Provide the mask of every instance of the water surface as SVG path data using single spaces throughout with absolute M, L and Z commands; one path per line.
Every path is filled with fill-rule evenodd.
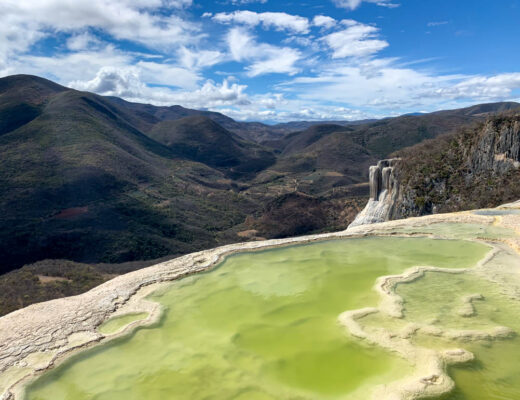
M 377 305 L 378 298 L 372 288 L 378 276 L 400 273 L 414 265 L 433 265 L 446 268 L 463 268 L 472 266 L 490 250 L 487 246 L 468 241 L 386 237 L 336 240 L 233 255 L 227 258 L 217 269 L 182 279 L 151 297 L 167 308 L 160 323 L 150 328 L 140 328 L 129 336 L 82 353 L 40 378 L 28 388 L 27 398 L 31 400 L 62 400 L 205 399 L 367 399 L 373 385 L 392 381 L 408 374 L 412 369 L 405 361 L 377 347 L 370 347 L 349 336 L 337 322 L 338 315 L 346 310 Z

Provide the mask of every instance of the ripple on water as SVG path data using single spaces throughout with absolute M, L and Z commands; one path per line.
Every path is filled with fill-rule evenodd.
M 346 310 L 377 305 L 378 297 L 372 289 L 377 277 L 401 272 L 415 265 L 434 265 L 444 268 L 463 268 L 472 266 L 486 254 L 488 247 L 474 242 L 391 237 L 336 240 L 234 255 L 227 258 L 213 271 L 184 278 L 151 298 L 165 306 L 165 314 L 160 323 L 153 327 L 139 329 L 128 337 L 85 352 L 41 377 L 28 388 L 28 400 L 73 400 L 194 399 L 294 399 L 337 398 L 348 399 L 350 394 L 366 388 L 360 398 L 368 399 L 370 387 L 404 377 L 412 368 L 403 360 L 377 347 L 371 347 L 349 336 L 337 322 L 337 316 Z

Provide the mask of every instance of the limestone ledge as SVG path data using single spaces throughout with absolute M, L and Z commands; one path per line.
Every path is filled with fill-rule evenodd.
M 166 283 L 213 267 L 225 256 L 240 251 L 251 251 L 286 245 L 338 238 L 357 237 L 392 234 L 393 228 L 421 226 L 440 222 L 473 223 L 488 225 L 496 223 L 496 218 L 464 212 L 451 214 L 441 214 L 355 227 L 345 231 L 283 239 L 238 243 L 186 255 L 146 268 L 117 277 L 81 295 L 34 304 L 0 318 L 0 400 L 17 400 L 22 398 L 23 386 L 32 379 L 74 354 L 87 348 L 125 334 L 138 325 L 151 324 L 158 320 L 161 312 L 160 305 L 146 299 L 147 295 Z M 416 365 L 428 365 L 432 363 L 438 367 L 428 369 L 430 378 L 425 378 L 426 374 L 421 374 L 422 384 L 414 381 L 413 385 L 432 386 L 447 389 L 453 384 L 448 376 L 442 373 L 446 360 L 458 360 L 470 357 L 464 350 L 453 350 L 442 355 L 430 353 L 420 355 L 430 361 Z M 134 312 L 146 312 L 149 316 L 145 320 L 135 321 L 115 334 L 104 335 L 97 331 L 97 327 L 112 317 Z M 356 319 L 364 312 L 375 312 L 371 309 L 349 316 L 342 313 L 342 319 L 352 332 L 356 331 Z M 387 310 L 398 315 L 399 300 L 395 298 L 388 300 Z M 397 399 L 398 390 L 378 397 L 384 399 Z M 520 220 L 509 224 L 511 228 L 520 230 Z M 511 239 L 509 245 L 519 245 Z M 385 292 L 384 285 L 379 285 L 381 291 Z M 357 336 L 362 336 L 363 332 L 359 331 Z M 503 222 L 509 219 L 504 217 Z
M 475 358 L 472 353 L 460 348 L 439 350 L 430 349 L 415 345 L 412 340 L 417 333 L 437 337 L 441 337 L 451 340 L 473 341 L 478 340 L 498 340 L 512 338 L 517 334 L 507 327 L 497 326 L 488 330 L 467 330 L 445 329 L 430 324 L 409 323 L 401 331 L 396 333 L 381 327 L 370 330 L 365 329 L 359 321 L 368 315 L 372 314 L 381 313 L 391 318 L 403 318 L 403 300 L 395 291 L 395 287 L 400 283 L 411 282 L 423 276 L 425 272 L 432 271 L 455 274 L 467 272 L 467 269 L 444 269 L 432 267 L 412 267 L 400 275 L 387 276 L 379 278 L 375 288 L 381 297 L 379 306 L 348 311 L 339 315 L 338 322 L 346 328 L 350 334 L 373 345 L 379 346 L 397 354 L 411 363 L 415 367 L 412 375 L 386 385 L 382 385 L 375 388 L 372 394 L 372 399 L 397 400 L 413 400 L 438 396 L 451 391 L 454 387 L 454 383 L 447 373 L 447 369 L 449 365 L 471 361 Z M 486 265 L 499 250 L 493 248 L 479 264 Z M 468 302 L 482 299 L 481 295 L 474 295 L 467 298 Z
M 398 284 L 412 282 L 424 276 L 425 272 L 439 272 L 451 274 L 461 274 L 471 271 L 478 275 L 482 275 L 504 287 L 504 277 L 509 280 L 514 274 L 516 283 L 520 282 L 518 255 L 511 249 L 518 251 L 510 240 L 497 240 L 488 254 L 473 267 L 468 269 L 450 269 L 427 266 L 418 266 L 410 268 L 400 275 L 391 275 L 378 278 L 374 289 L 379 293 L 380 299 L 379 306 L 346 311 L 338 316 L 338 321 L 351 335 L 372 345 L 376 345 L 397 354 L 411 363 L 414 367 L 413 374 L 400 380 L 376 387 L 372 394 L 372 399 L 397 400 L 413 400 L 440 396 L 454 389 L 454 383 L 447 373 L 448 366 L 473 360 L 475 355 L 463 349 L 453 349 L 435 350 L 415 345 L 412 340 L 417 333 L 459 341 L 494 340 L 502 340 L 514 337 L 517 333 L 507 327 L 497 326 L 487 330 L 465 330 L 445 329 L 429 324 L 409 323 L 398 332 L 379 327 L 366 329 L 360 321 L 368 315 L 380 313 L 390 318 L 400 319 L 404 317 L 403 299 L 397 294 L 395 289 Z M 472 302 L 485 299 L 479 293 L 463 297 L 463 307 L 457 312 L 464 317 L 471 317 L 476 313 Z M 509 215 L 493 222 L 494 224 L 518 230 L 518 226 L 509 219 Z M 392 222 L 394 228 L 412 221 L 410 220 Z M 379 231 L 383 228 L 388 228 L 388 224 L 384 226 L 374 226 L 370 229 Z M 520 296 L 520 290 L 510 294 L 517 300 Z M 516 286 L 509 281 L 505 286 L 509 288 Z M 465 212 L 460 220 L 467 222 Z M 503 223 L 504 219 L 509 220 L 508 224 Z M 413 221 L 423 220 L 423 216 Z M 460 218 L 462 214 L 455 214 Z
M 466 318 L 475 316 L 476 312 L 473 302 L 479 300 L 484 300 L 484 297 L 480 294 L 474 294 L 472 295 L 464 296 L 462 299 L 463 305 L 459 308 L 458 313 L 461 316 Z

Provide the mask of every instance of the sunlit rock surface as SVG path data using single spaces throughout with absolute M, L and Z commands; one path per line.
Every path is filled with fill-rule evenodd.
M 393 172 L 395 164 L 400 160 L 398 159 L 380 160 L 376 166 L 371 166 L 369 170 L 370 198 L 366 206 L 358 215 L 355 220 L 351 223 L 350 227 L 383 222 L 389 220 L 392 215 L 399 193 L 399 182 L 396 180 Z

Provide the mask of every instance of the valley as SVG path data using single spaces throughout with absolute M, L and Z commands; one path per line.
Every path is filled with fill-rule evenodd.
M 186 109 L 179 106 L 163 107 L 127 102 L 121 99 L 72 90 L 38 77 L 19 75 L 0 79 L 0 145 L 2 152 L 0 163 L 0 184 L 4 189 L 0 194 L 0 259 L 1 315 L 37 301 L 83 292 L 116 275 L 183 254 L 228 243 L 332 231 L 346 228 L 364 205 L 368 196 L 367 167 L 390 153 L 461 126 L 484 120 L 488 114 L 518 107 L 517 103 L 499 103 L 422 115 L 412 115 L 375 121 L 283 124 L 271 125 L 235 121 L 219 113 Z M 37 275 L 64 278 L 43 283 Z
M 0 0 L 0 400 L 520 400 L 520 54 L 518 50 L 520 0 L 494 2 L 369 0 L 290 1 L 252 0 Z

